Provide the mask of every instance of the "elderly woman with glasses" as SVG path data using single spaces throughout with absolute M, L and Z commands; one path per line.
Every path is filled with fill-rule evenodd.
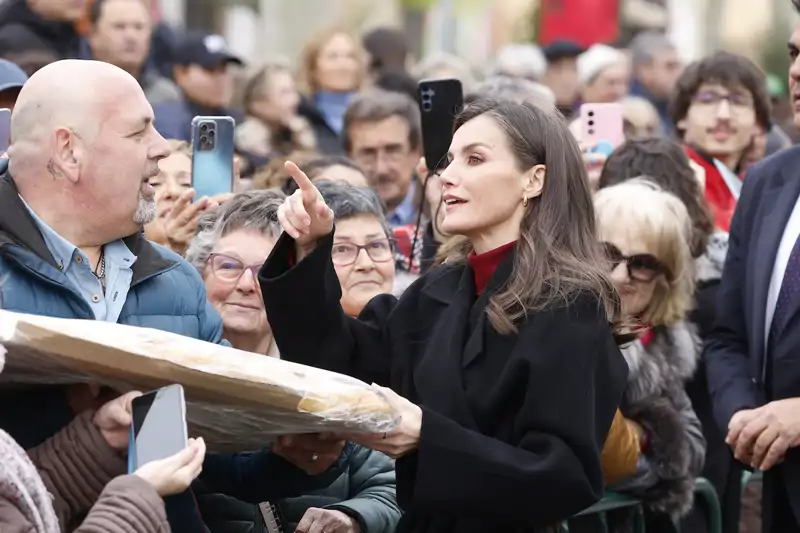
M 395 259 L 392 232 L 385 218 L 383 205 L 377 194 L 371 189 L 354 186 L 347 183 L 321 180 L 314 182 L 327 205 L 332 209 L 336 226 L 331 258 L 341 286 L 342 297 L 340 302 L 345 313 L 351 316 L 357 316 L 375 295 L 392 293 L 395 280 Z
M 222 317 L 225 338 L 236 348 L 279 358 L 257 280 L 257 271 L 271 252 L 281 231 L 276 212 L 286 196 L 278 190 L 260 190 L 238 194 L 216 211 L 201 218 L 196 236 L 187 253 L 187 259 L 197 268 L 205 283 L 209 300 Z M 399 521 L 400 511 L 396 502 L 394 463 L 386 455 L 355 445 L 341 474 L 328 488 L 301 496 L 273 502 L 272 512 L 283 517 L 291 531 L 318 531 L 391 533 Z M 375 194 L 366 189 L 332 186 L 329 198 L 333 208 L 344 214 L 337 230 L 338 241 L 337 266 L 343 286 L 343 301 L 354 310 L 365 295 L 385 287 L 387 275 L 381 261 L 388 256 L 388 265 L 393 269 L 393 255 L 381 219 L 381 205 Z M 230 521 L 251 521 L 259 514 L 252 506 L 224 495 L 200 496 L 200 505 L 212 533 L 229 531 Z M 365 207 L 377 208 L 377 215 L 364 211 Z M 237 496 L 249 490 L 240 486 Z M 227 512 L 218 512 L 222 504 Z M 393 276 L 389 274 L 389 288 Z

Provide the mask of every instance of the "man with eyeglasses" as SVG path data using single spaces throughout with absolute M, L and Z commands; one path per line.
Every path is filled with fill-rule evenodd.
M 740 174 L 748 152 L 758 135 L 770 129 L 771 106 L 764 73 L 748 58 L 727 52 L 718 52 L 688 66 L 678 80 L 670 109 L 670 114 L 678 135 L 684 141 L 688 157 L 704 169 L 706 197 L 712 209 L 717 229 L 727 232 L 742 186 Z
M 418 207 L 415 202 L 415 169 L 421 156 L 421 128 L 419 111 L 416 104 L 407 95 L 375 89 L 362 93 L 353 98 L 345 114 L 342 136 L 347 153 L 364 171 L 373 189 L 378 193 L 388 210 L 387 219 L 391 226 L 400 226 L 415 223 Z

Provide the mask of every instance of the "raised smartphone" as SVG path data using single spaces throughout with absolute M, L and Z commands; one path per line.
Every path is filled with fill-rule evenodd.
M 607 156 L 625 141 L 622 104 L 617 103 L 602 103 L 598 104 L 583 104 L 580 109 L 581 131 L 581 142 L 587 146 L 590 152 L 601 153 Z
M 421 115 L 422 137 L 425 160 L 429 172 L 433 173 L 445 166 L 446 162 L 446 157 L 452 141 L 454 119 L 462 109 L 464 104 L 463 90 L 461 82 L 454 78 L 441 78 L 437 79 L 426 79 L 419 82 L 418 87 L 418 101 Z
M 192 186 L 195 191 L 195 200 L 205 197 L 210 197 L 233 192 L 234 188 L 234 138 L 235 120 L 228 116 L 196 116 L 192 122 Z
M 132 414 L 131 441 L 129 447 L 129 471 L 134 471 L 147 463 L 169 457 L 185 449 L 188 444 L 188 437 L 184 391 L 182 385 L 176 384 L 153 391 L 136 398 L 132 402 Z
M 11 109 L 4 108 L 0 110 L 0 154 L 5 153 L 10 145 L 11 114 Z

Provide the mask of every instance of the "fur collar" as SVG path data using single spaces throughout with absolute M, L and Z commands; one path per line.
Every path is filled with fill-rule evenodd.
M 695 327 L 685 321 L 673 326 L 656 328 L 654 340 L 646 347 L 638 340 L 621 349 L 629 368 L 628 385 L 625 396 L 629 402 L 639 402 L 660 395 L 668 388 L 680 386 L 694 374 L 700 355 L 701 346 Z
M 654 339 L 646 346 L 637 341 L 623 348 L 622 352 L 629 366 L 629 378 L 621 408 L 623 415 L 639 423 L 650 434 L 650 443 L 646 456 L 653 469 L 656 478 L 654 484 L 641 487 L 642 493 L 638 495 L 645 501 L 648 508 L 668 514 L 676 520 L 691 509 L 693 498 L 694 474 L 690 471 L 693 453 L 692 438 L 684 410 L 691 407 L 684 389 L 685 384 L 695 372 L 701 352 L 701 343 L 693 325 L 683 322 L 673 326 L 654 328 Z

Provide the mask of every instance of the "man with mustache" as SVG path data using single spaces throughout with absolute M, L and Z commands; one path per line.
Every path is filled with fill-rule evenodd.
M 677 134 L 685 144 L 688 157 L 705 170 L 705 191 L 717 228 L 725 232 L 729 231 L 731 219 L 742 186 L 740 174 L 748 152 L 758 134 L 769 131 L 771 106 L 764 73 L 750 59 L 728 52 L 718 52 L 689 65 L 678 80 L 670 107 L 670 118 L 675 125 Z
M 344 124 L 342 134 L 347 155 L 360 166 L 370 182 L 370 186 L 376 191 L 388 209 L 387 220 L 393 227 L 415 223 L 417 210 L 414 181 L 416 167 L 421 157 L 421 128 L 419 111 L 415 102 L 404 94 L 372 89 L 356 95 L 350 103 L 344 117 Z

